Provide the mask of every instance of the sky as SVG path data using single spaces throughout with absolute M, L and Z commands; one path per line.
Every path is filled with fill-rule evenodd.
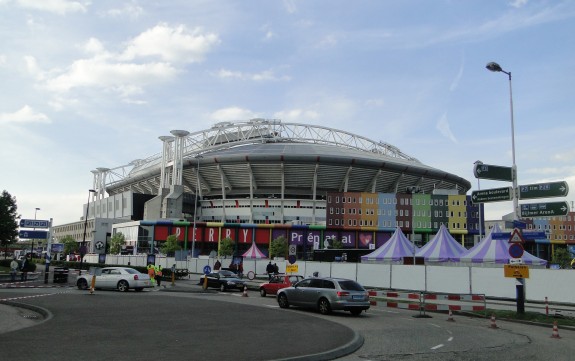
M 575 99 L 572 92 L 575 81 L 575 1 L 545 0 L 404 0 L 400 1 L 280 0 L 213 1 L 205 0 L 97 0 L 0 0 L 0 188 L 15 196 L 21 218 L 52 219 L 56 225 L 79 221 L 94 181 L 91 171 L 99 167 L 113 168 L 162 152 L 158 137 L 178 128 L 192 132 L 207 129 L 218 122 L 265 118 L 335 128 L 391 144 L 425 164 L 460 176 L 472 182 L 472 190 L 505 187 L 510 183 L 475 179 L 473 162 L 510 167 L 512 163 L 510 85 L 507 74 L 487 71 L 486 64 L 493 61 L 512 74 L 515 151 L 519 185 L 566 180 L 572 189 L 568 197 L 519 202 L 575 201 Z M 495 220 L 512 211 L 512 202 L 494 202 L 485 204 L 486 219 Z

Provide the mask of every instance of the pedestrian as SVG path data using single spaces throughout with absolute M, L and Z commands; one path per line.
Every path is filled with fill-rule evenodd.
M 243 262 L 240 262 L 238 265 L 238 276 L 241 278 L 243 278 Z
M 28 255 L 26 255 L 23 260 L 21 266 L 21 272 L 22 270 L 21 277 L 21 281 L 27 281 L 27 276 L 29 268 L 29 264 Z
M 266 272 L 268 275 L 270 281 L 272 277 L 272 275 L 274 272 L 274 267 L 271 262 L 270 260 L 268 264 L 266 267 Z
M 147 267 L 149 278 L 150 276 L 150 281 L 153 287 L 154 285 L 155 287 L 155 272 L 154 265 L 150 264 Z
M 13 259 L 10 264 L 10 268 L 11 282 L 15 282 L 16 276 L 19 266 L 19 264 L 15 257 Z
M 162 272 L 162 268 L 161 265 L 160 265 L 155 268 L 155 279 L 157 283 L 158 287 L 162 286 L 161 285 Z
M 214 267 L 214 271 L 219 271 L 221 268 L 221 263 L 219 259 L 215 262 Z
M 274 263 L 273 268 L 274 266 L 274 274 L 276 274 L 276 276 L 279 272 L 279 268 L 277 264 L 278 263 Z

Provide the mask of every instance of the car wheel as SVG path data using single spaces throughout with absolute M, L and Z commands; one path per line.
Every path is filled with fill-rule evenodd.
M 281 309 L 282 308 L 287 308 L 289 307 L 289 303 L 286 295 L 282 293 L 278 297 L 278 303 Z
M 128 281 L 122 280 L 120 282 L 119 280 L 117 287 L 119 291 L 124 292 L 128 291 L 129 287 Z
M 143 288 L 141 287 L 137 287 L 139 288 L 135 288 L 135 291 L 139 292 L 143 291 Z
M 80 290 L 84 290 L 88 289 L 88 284 L 86 280 L 84 279 L 79 279 L 77 282 L 77 288 Z
M 220 290 L 221 292 L 225 292 L 226 291 L 226 287 L 225 284 L 221 284 L 220 286 Z
M 262 297 L 266 297 L 267 294 L 264 288 L 261 288 L 260 291 L 260 296 Z
M 331 313 L 331 308 L 330 304 L 328 300 L 324 298 L 321 298 L 318 303 L 318 308 L 320 313 L 324 315 Z
M 362 310 L 360 309 L 354 309 L 350 310 L 350 313 L 354 316 L 359 316 L 362 312 Z

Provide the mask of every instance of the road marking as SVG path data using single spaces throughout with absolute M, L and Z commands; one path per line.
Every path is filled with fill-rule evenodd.
M 453 339 L 453 337 L 450 337 L 448 340 L 448 342 L 451 342 Z
M 444 346 L 443 344 L 439 344 L 439 345 L 432 347 L 431 350 L 435 350 L 440 348 Z
M 429 324 L 431 325 L 438 328 L 441 328 L 441 326 L 436 324 L 430 323 Z

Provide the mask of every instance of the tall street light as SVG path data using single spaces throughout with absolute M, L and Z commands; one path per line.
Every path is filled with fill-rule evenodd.
M 32 240 L 30 254 L 30 256 L 33 260 L 34 256 L 34 243 L 35 239 L 33 238 Z M 35 208 L 35 212 L 34 219 L 36 222 L 37 212 L 38 210 L 42 210 L 39 208 Z M 35 230 L 35 226 L 33 229 Z
M 512 173 L 513 195 L 513 220 L 519 220 L 518 198 L 517 191 L 518 193 L 517 174 L 517 170 L 515 154 L 514 126 L 513 98 L 512 95 L 512 79 L 511 72 L 508 72 L 502 69 L 500 65 L 494 62 L 491 62 L 486 65 L 487 69 L 493 72 L 501 72 L 508 75 L 509 83 L 510 104 L 511 118 L 511 125 L 512 147 Z
M 482 217 L 482 203 L 478 203 L 479 207 L 479 241 L 481 241 L 482 233 L 482 228 L 483 224 Z M 483 162 L 479 160 L 478 160 L 474 162 L 475 165 L 482 164 L 483 164 Z M 480 185 L 480 180 L 481 179 L 477 178 L 478 186 L 478 190 L 481 190 Z
M 88 220 L 88 214 L 90 203 L 90 197 L 91 193 L 95 193 L 96 191 L 92 189 L 89 189 L 88 199 L 86 207 L 85 220 L 84 225 L 83 240 L 81 244 L 80 251 L 80 258 L 81 256 L 79 275 L 83 274 L 82 273 L 83 257 L 84 257 L 86 241 L 87 224 Z
M 195 157 L 197 161 L 197 169 L 196 180 L 197 178 L 196 187 L 195 197 L 194 210 L 193 230 L 192 241 L 192 259 L 194 256 L 195 249 L 196 233 L 196 227 L 197 213 L 198 193 L 201 185 L 200 184 L 199 175 L 200 177 L 199 169 L 200 171 L 200 159 L 203 158 L 200 154 Z

